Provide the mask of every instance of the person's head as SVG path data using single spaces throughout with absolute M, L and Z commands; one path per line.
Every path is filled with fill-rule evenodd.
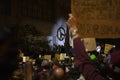
M 18 55 L 18 44 L 17 43 L 18 39 L 17 34 L 18 32 L 17 27 L 13 27 L 9 26 L 8 27 L 4 26 L 0 26 L 0 75 L 1 73 L 0 77 L 6 78 L 5 77 L 7 78 L 12 72 L 13 70 L 14 72 L 14 68 L 15 69 L 18 62 L 17 63 L 18 59 L 17 61 Z
M 53 73 L 54 79 L 57 80 L 63 80 L 64 74 L 64 70 L 61 68 L 56 68 Z
M 42 61 L 41 66 L 43 69 L 50 69 L 50 62 L 49 61 L 45 59 L 45 60 Z

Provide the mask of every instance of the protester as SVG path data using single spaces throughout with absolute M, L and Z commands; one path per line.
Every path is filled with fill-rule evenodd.
M 43 59 L 43 63 L 42 61 L 41 66 L 42 70 L 38 72 L 39 79 L 42 80 L 50 80 L 50 66 L 51 68 L 50 63 L 49 61 L 45 59 L 44 61 Z
M 77 19 L 71 14 L 69 15 L 70 17 L 67 22 L 66 22 L 68 26 L 72 32 L 73 39 L 74 45 L 74 51 L 75 55 L 76 63 L 79 67 L 79 71 L 82 73 L 86 80 L 104 80 L 106 79 L 102 76 L 100 74 L 97 68 L 92 65 L 91 62 L 91 61 L 85 50 L 85 48 L 83 42 L 82 42 L 78 33 L 77 24 Z M 116 80 L 120 80 L 119 76 L 120 74 L 120 70 L 119 72 L 120 66 L 120 49 L 119 49 L 115 51 L 114 51 L 110 54 L 109 61 L 108 65 L 110 66 L 111 65 L 115 65 L 117 68 L 117 72 L 118 70 L 117 74 L 112 74 L 110 71 L 109 73 L 113 75 L 116 75 L 114 76 L 115 77 L 111 76 L 112 78 L 109 79 Z M 112 67 L 112 70 L 114 73 L 113 69 Z M 109 66 L 108 68 L 110 68 Z
M 65 73 L 63 69 L 61 68 L 56 68 L 53 73 L 52 78 L 51 76 L 51 80 L 65 80 Z
M 78 32 L 77 25 L 77 21 L 75 17 L 71 14 L 69 15 L 70 17 L 67 22 L 66 22 L 68 26 L 72 32 L 73 39 L 74 45 L 74 50 L 76 63 L 79 67 L 79 70 L 83 76 L 84 76 L 86 80 L 105 80 L 103 79 L 105 78 L 100 75 L 98 70 L 92 65 L 89 57 L 86 51 L 85 50 L 84 44 L 83 43 L 80 38 L 78 33 L 76 32 Z

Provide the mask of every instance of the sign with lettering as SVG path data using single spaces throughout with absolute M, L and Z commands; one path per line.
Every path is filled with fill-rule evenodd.
M 104 38 L 120 38 L 120 9 L 119 11 L 120 5 L 120 0 L 72 0 L 72 4 L 71 9 L 72 9 L 72 13 L 78 20 L 78 24 L 77 24 L 79 31 L 80 38 L 81 37 L 87 37 Z

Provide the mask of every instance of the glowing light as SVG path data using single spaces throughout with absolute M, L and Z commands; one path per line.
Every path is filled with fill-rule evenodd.
M 99 52 L 101 51 L 101 46 L 97 46 L 96 51 Z
M 53 46 L 55 43 L 55 45 L 59 45 L 64 46 L 65 40 L 64 38 L 62 41 L 57 38 L 57 32 L 60 27 L 64 28 L 65 32 L 66 35 L 67 24 L 66 26 L 66 20 L 63 18 L 61 18 L 54 24 L 51 35 L 48 37 L 47 38 L 48 41 L 52 41 L 48 44 L 51 46 Z M 71 44 L 69 45 L 72 45 L 72 39 L 70 37 L 70 42 Z M 63 33 L 65 33 L 61 31 L 63 30 L 59 31 Z M 62 36 L 63 38 L 63 35 Z
M 62 19 L 59 19 L 55 25 L 54 25 L 51 36 L 54 36 L 54 40 L 57 40 L 52 42 L 55 42 L 56 45 L 64 45 L 65 41 L 65 39 L 62 41 L 61 41 L 56 37 L 58 28 L 62 26 L 65 30 L 66 32 L 66 20 L 64 18 L 60 18 Z

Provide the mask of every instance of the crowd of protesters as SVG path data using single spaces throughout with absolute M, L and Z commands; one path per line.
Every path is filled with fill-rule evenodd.
M 41 65 L 37 64 L 35 65 L 36 67 L 34 69 L 35 73 L 34 74 L 34 79 L 37 80 L 77 80 L 79 78 L 80 72 L 79 74 L 78 69 L 76 65 L 75 65 L 73 60 L 69 58 L 69 60 L 68 58 L 66 63 L 66 60 L 60 61 L 55 58 L 53 58 L 52 61 L 51 61 L 44 59 L 38 62 L 41 62 Z
M 17 33 L 18 33 L 17 29 L 19 28 L 11 27 L 4 27 L 6 26 L 0 27 L 0 79 L 5 80 L 120 80 L 120 48 L 117 48 L 117 47 L 108 54 L 105 62 L 102 61 L 97 63 L 92 61 L 89 56 L 85 49 L 85 47 L 77 31 L 78 30 L 76 25 L 77 22 L 74 16 L 72 15 L 70 15 L 70 17 L 67 22 L 68 27 L 69 27 L 72 32 L 74 47 L 74 55 L 75 61 L 70 58 L 66 58 L 65 60 L 60 61 L 55 58 L 51 59 L 53 60 L 48 60 L 40 58 L 37 60 L 35 60 L 35 64 L 32 64 L 31 61 L 25 62 L 27 63 L 21 63 L 20 65 L 20 61 L 23 61 L 19 58 L 19 54 L 18 49 L 19 49 L 18 44 L 18 38 L 19 40 Z M 17 78 L 11 79 L 11 76 L 14 70 L 18 68 L 20 68 L 18 70 L 21 74 L 15 73 L 18 75 L 19 75 L 20 79 Z M 23 72 L 21 68 L 23 68 L 24 66 L 24 70 Z M 26 76 L 24 73 L 22 76 L 22 74 L 24 72 L 26 72 Z M 25 77 L 29 77 L 28 76 L 30 77 L 26 79 Z M 18 61 L 19 63 L 19 67 L 18 66 Z M 104 64 L 101 64 L 102 63 Z

